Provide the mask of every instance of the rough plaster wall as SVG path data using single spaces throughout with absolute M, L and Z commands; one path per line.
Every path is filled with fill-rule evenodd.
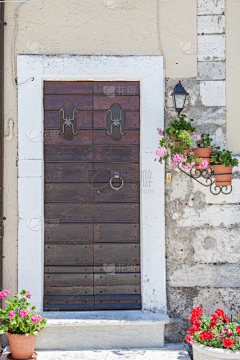
M 10 289 L 12 293 L 17 290 L 17 168 L 16 164 L 17 156 L 17 92 L 13 83 L 15 75 L 13 69 L 13 54 L 25 53 L 54 54 L 78 54 L 89 55 L 93 54 L 120 55 L 133 55 L 137 54 L 152 55 L 164 54 L 165 62 L 165 70 L 168 76 L 189 78 L 195 76 L 197 72 L 196 59 L 196 0 L 159 0 L 159 27 L 157 25 L 157 0 L 146 1 L 142 0 L 130 1 L 98 0 L 85 1 L 71 0 L 38 0 L 27 2 L 23 4 L 11 2 L 5 3 L 5 20 L 8 24 L 5 28 L 5 132 L 8 132 L 7 123 L 11 117 L 14 121 L 14 140 L 5 143 L 4 208 L 6 219 L 5 224 L 4 247 L 4 287 Z M 17 21 L 18 25 L 16 36 L 16 47 L 14 52 L 12 45 L 14 30 L 14 11 L 19 5 Z M 186 57 L 181 44 L 190 41 L 193 45 L 193 50 L 190 55 Z M 159 37 L 157 30 L 159 28 Z
M 240 154 L 240 140 L 239 142 L 240 134 L 239 118 L 240 112 L 240 86 L 239 88 L 240 80 L 240 67 L 239 63 L 240 55 L 240 39 L 239 35 L 240 31 L 240 4 L 239 0 L 226 0 L 226 42 L 227 40 L 226 52 L 227 56 L 226 61 L 226 70 L 227 78 L 226 82 L 227 94 L 227 127 L 228 125 L 227 137 L 228 149 L 232 151 L 236 154 Z

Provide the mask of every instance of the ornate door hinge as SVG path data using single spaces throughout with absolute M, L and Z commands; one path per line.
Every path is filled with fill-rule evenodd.
M 71 103 L 66 103 L 59 111 L 59 134 L 64 136 L 63 137 L 67 140 L 72 140 L 74 136 L 78 134 L 78 112 Z
M 110 135 L 112 139 L 117 141 L 121 140 L 122 136 L 126 134 L 125 129 L 125 112 L 121 107 L 119 104 L 113 104 L 110 109 L 110 110 L 107 111 L 107 135 Z

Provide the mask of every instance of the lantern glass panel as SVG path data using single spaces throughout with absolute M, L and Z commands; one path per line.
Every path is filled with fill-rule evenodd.
M 181 94 L 181 95 L 176 94 L 174 95 L 175 101 L 174 100 L 175 106 L 175 108 L 178 109 L 183 109 L 184 107 L 186 96 L 185 94 Z

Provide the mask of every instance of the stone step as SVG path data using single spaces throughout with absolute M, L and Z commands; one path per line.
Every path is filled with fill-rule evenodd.
M 169 318 L 167 314 L 151 313 L 145 313 L 141 311 L 96 311 L 92 312 L 48 312 L 44 314 L 48 319 L 46 328 L 40 332 L 36 339 L 36 349 L 41 350 L 79 350 L 83 349 L 88 350 L 99 349 L 142 348 L 159 348 L 164 346 L 164 334 L 165 324 L 169 322 Z
M 166 344 L 164 348 L 146 349 L 127 349 L 115 350 L 117 349 L 109 350 L 88 350 L 68 351 L 64 351 L 42 350 L 37 351 L 38 355 L 37 360 L 161 360 L 191 360 L 188 354 L 188 349 L 187 345 L 181 344 Z M 6 360 L 9 352 L 9 348 L 6 348 L 2 355 L 1 360 Z M 67 343 L 65 343 L 65 347 L 67 348 Z

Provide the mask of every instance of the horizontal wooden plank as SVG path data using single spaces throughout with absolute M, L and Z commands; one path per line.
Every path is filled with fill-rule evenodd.
M 44 143 L 47 145 L 66 145 L 70 146 L 79 145 L 91 145 L 93 140 L 92 139 L 92 130 L 78 130 L 78 134 L 74 136 L 72 140 L 66 140 L 63 135 L 59 134 L 59 130 L 50 129 L 46 129 L 44 132 Z
M 51 221 L 52 219 L 56 219 L 60 222 L 93 222 L 91 221 L 100 222 L 115 222 L 138 222 L 140 217 L 139 204 L 137 203 L 132 203 L 126 204 L 118 203 L 114 204 L 108 203 L 82 204 L 66 203 L 45 203 L 45 219 L 46 223 Z
M 135 95 L 139 94 L 140 87 L 140 83 L 138 82 L 131 82 L 125 81 L 120 82 L 116 81 L 112 82 L 105 82 L 101 81 L 103 82 L 94 82 L 93 85 L 93 93 L 98 94 L 103 94 L 112 98 L 113 100 L 115 96 L 128 95 Z
M 74 107 L 75 109 L 84 111 L 93 109 L 93 100 L 92 95 L 83 95 L 85 96 L 79 95 L 45 95 L 44 100 L 44 109 L 47 110 L 58 110 L 62 108 L 66 103 L 71 103 Z
M 138 111 L 125 111 L 125 119 L 126 119 L 125 123 L 125 127 L 127 130 L 130 129 L 136 129 L 136 130 L 140 128 L 140 112 Z M 94 111 L 92 112 L 93 116 L 93 128 L 96 129 L 106 129 L 107 127 L 107 111 Z
M 52 183 L 50 184 L 45 184 L 45 203 L 48 202 L 93 202 L 94 194 L 94 190 L 90 184 L 88 183 Z
M 95 309 L 94 303 L 90 304 L 86 303 L 88 304 L 83 303 L 85 304 L 44 304 L 44 308 L 43 306 L 44 311 L 90 311 Z
M 141 303 L 141 296 L 137 295 L 122 295 L 116 294 L 118 295 L 95 295 L 95 304 L 101 303 L 102 304 L 106 304 L 113 303 L 111 304 L 118 303 Z
M 83 162 L 89 161 L 93 161 L 93 147 L 89 146 L 88 147 L 82 146 L 70 146 L 66 145 L 62 146 L 61 145 L 55 146 L 44 145 L 44 157 L 45 161 L 62 161 L 60 162 L 69 161 L 82 161 L 80 162 L 85 161 Z
M 44 282 L 45 286 L 73 286 L 92 286 L 93 284 L 93 274 L 68 274 L 70 273 L 64 274 L 51 274 L 49 273 L 44 275 Z
M 84 111 L 78 110 L 78 129 L 92 129 L 92 127 L 95 129 L 107 129 L 107 111 Z M 44 114 L 45 119 L 44 120 L 44 125 L 45 129 L 59 129 L 59 110 L 54 110 L 48 111 L 46 110 Z M 131 129 L 138 130 L 140 127 L 140 111 L 126 111 L 125 114 L 126 121 L 125 126 L 126 130 Z
M 98 303 L 94 305 L 94 310 L 141 310 L 142 308 L 142 306 L 140 302 L 135 302 L 131 303 Z M 69 312 L 71 310 L 69 309 L 68 309 Z M 52 310 L 54 311 L 53 308 Z M 67 311 L 67 309 L 65 310 Z M 84 310 L 86 310 L 85 308 Z
M 94 271 L 94 266 L 45 266 L 44 269 L 45 274 L 50 273 L 75 273 L 80 274 L 91 273 L 91 275 Z
M 81 287 L 83 286 L 77 287 L 78 286 L 71 287 L 67 286 L 61 287 L 51 287 L 45 286 L 44 289 L 44 294 L 47 295 L 88 295 L 88 296 L 93 295 L 93 286 L 87 287 Z
M 82 265 L 80 266 L 89 265 L 93 265 L 93 245 L 67 245 L 63 244 L 55 245 L 49 244 L 45 246 L 45 265 Z
M 96 110 L 108 110 L 114 104 L 118 104 L 125 110 L 139 110 L 140 106 L 140 97 L 138 96 L 115 96 L 115 98 L 114 99 L 105 95 L 101 96 L 102 95 L 93 95 L 93 109 Z
M 117 242 L 139 242 L 140 240 L 140 228 L 139 224 L 113 224 L 109 223 L 103 224 L 105 223 L 99 224 L 94 224 L 94 242 L 96 243 L 107 242 L 112 242 L 110 243 Z
M 44 90 L 45 94 L 91 94 L 93 91 L 93 82 L 79 81 L 45 81 L 44 84 Z
M 128 264 L 133 265 L 140 265 L 140 244 L 112 244 L 108 244 L 94 244 L 94 264 L 99 265 L 112 266 L 114 263 L 114 266 L 121 265 L 127 266 Z
M 85 202 L 110 203 L 108 202 L 115 203 L 123 202 L 128 203 L 139 202 L 140 198 L 139 184 L 125 183 L 122 189 L 117 191 L 111 188 L 109 182 L 105 183 L 95 183 L 94 187 L 89 183 L 51 183 L 45 184 L 45 203 L 52 202 Z M 118 188 L 121 184 L 121 179 L 113 181 L 113 185 Z
M 139 160 L 139 147 L 138 145 L 136 146 L 116 146 L 112 147 L 108 146 L 107 147 L 103 146 L 101 147 L 95 146 L 94 149 L 94 161 L 97 162 L 138 162 Z
M 141 281 L 140 273 L 117 273 L 111 272 L 112 269 L 110 265 L 109 272 L 110 273 L 94 274 L 94 286 L 99 286 L 128 285 L 140 285 Z M 106 272 L 108 270 L 107 266 L 106 268 Z
M 126 132 L 119 141 L 112 140 L 111 136 L 107 135 L 107 131 L 105 130 L 93 130 L 93 143 L 96 145 L 104 145 L 108 144 L 112 146 L 127 145 L 138 145 L 140 141 L 139 137 L 140 135 L 139 131 L 137 130 L 126 130 Z
M 72 273 L 81 274 L 86 274 L 90 273 L 91 274 L 96 273 L 100 274 L 105 273 L 107 274 L 112 273 L 136 273 L 140 272 L 140 267 L 139 265 L 129 264 L 104 264 L 104 267 L 103 265 L 95 266 L 69 266 L 63 265 L 65 266 L 45 266 L 44 269 L 45 274 L 50 273 L 60 273 L 64 274 L 65 273 L 69 273 L 74 274 Z
M 94 221 L 97 222 L 134 222 L 134 221 L 138 222 L 140 219 L 140 207 L 138 203 L 128 203 L 130 204 L 123 203 L 125 204 L 119 203 L 113 204 L 109 203 L 103 204 L 104 203 L 100 204 L 95 203 L 94 206 Z
M 55 204 L 51 203 L 46 203 L 45 206 L 45 222 L 51 222 L 51 219 L 58 219 L 59 222 L 91 222 L 94 220 L 93 213 L 93 204 L 85 204 L 63 203 L 59 203 Z
M 122 162 L 139 162 L 139 146 L 116 146 L 112 147 L 108 146 L 91 146 L 87 147 L 85 146 L 63 145 L 65 146 L 57 145 L 45 145 L 44 150 L 44 157 L 45 161 L 58 161 L 63 162 L 67 161 L 76 162 L 85 162 L 89 161 L 102 162 L 108 162 L 106 163 L 115 162 L 115 163 Z
M 140 189 L 139 184 L 124 183 L 124 184 L 123 188 L 118 191 L 115 190 L 111 188 L 109 183 L 95 183 L 93 192 L 94 202 L 103 203 L 119 203 L 123 202 L 128 203 L 139 202 L 140 200 Z M 112 183 L 115 187 L 119 187 L 121 184 L 121 179 L 112 182 Z
M 44 296 L 44 304 L 85 304 L 93 304 L 94 302 L 94 296 Z
M 52 182 L 78 182 L 89 182 L 92 186 L 92 183 L 109 182 L 110 178 L 114 175 L 114 169 L 118 169 L 122 178 L 123 178 L 125 183 L 128 182 L 132 182 L 134 183 L 139 182 L 140 172 L 138 163 L 99 163 L 73 163 L 66 162 L 62 163 L 45 163 L 44 175 L 45 175 L 45 183 Z M 96 188 L 95 185 L 92 187 Z
M 93 224 L 70 223 L 57 223 L 55 227 L 51 223 L 49 224 L 45 224 L 45 243 L 86 243 L 93 242 Z
M 140 295 L 141 293 L 141 286 L 139 285 L 125 285 L 105 286 L 97 286 L 95 285 L 93 289 L 94 289 L 94 295 L 118 295 L 127 294 L 129 295 L 136 294 Z
M 92 182 L 94 175 L 93 168 L 93 164 L 89 163 L 77 163 L 71 164 L 73 163 L 64 162 L 66 163 L 45 163 L 44 169 L 45 183 L 52 182 L 78 182 L 76 183 L 83 182 Z

